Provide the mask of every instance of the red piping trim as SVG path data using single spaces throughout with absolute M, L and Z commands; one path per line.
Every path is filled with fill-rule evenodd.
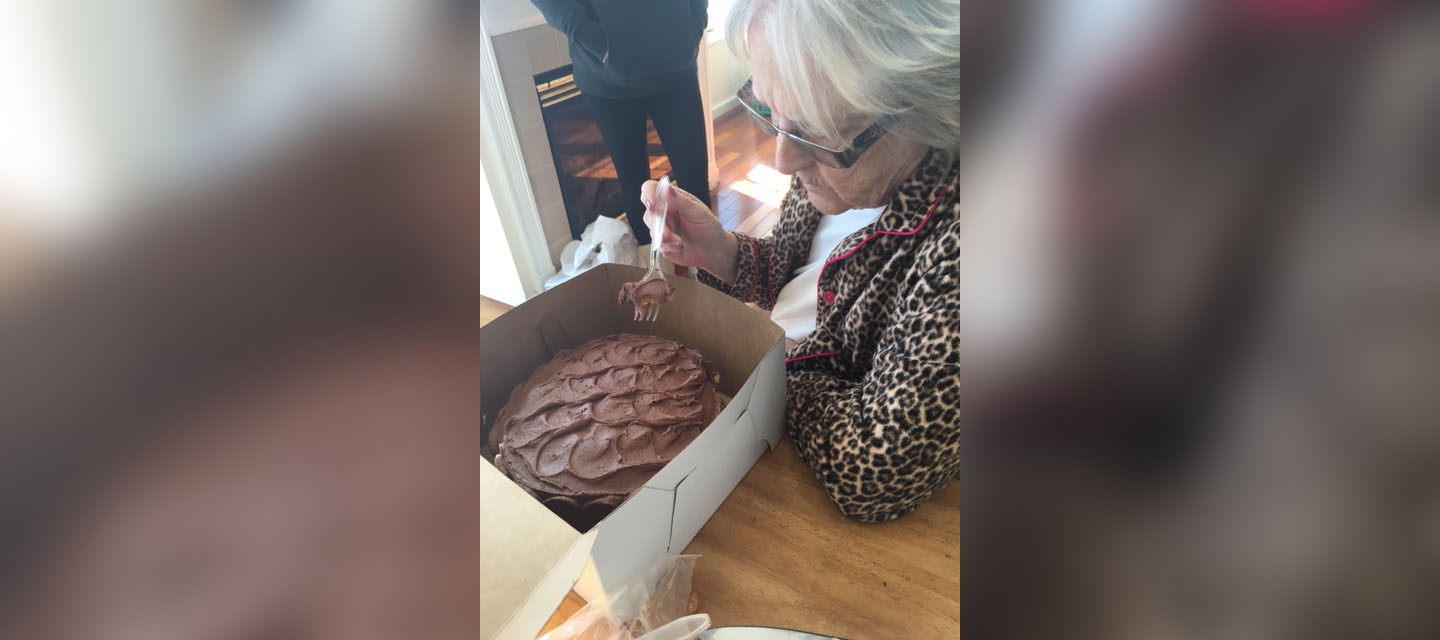
M 925 218 L 912 230 L 900 232 L 892 231 L 878 231 L 873 233 L 852 249 L 841 256 L 828 260 L 823 266 L 817 280 L 817 293 L 819 293 L 820 282 L 823 278 L 825 270 L 831 264 L 847 258 L 861 249 L 871 240 L 880 235 L 912 236 L 920 231 L 928 222 L 941 201 L 948 192 L 949 183 L 946 183 L 940 194 L 930 207 Z
M 826 357 L 838 355 L 841 352 L 826 352 L 822 353 L 814 354 L 792 358 L 786 360 L 786 364 L 819 357 Z
M 882 231 L 874 232 L 853 249 L 843 255 L 827 261 L 822 269 L 817 282 L 817 294 L 819 290 L 820 284 L 819 280 L 823 278 L 825 268 L 833 263 L 851 256 L 872 239 L 879 235 L 887 235 L 910 236 L 919 232 L 930 220 L 935 210 L 948 192 L 949 183 L 946 183 L 940 194 L 928 210 L 926 216 L 914 229 L 902 232 Z M 813 354 L 786 359 L 786 365 L 797 362 L 814 358 L 835 356 L 841 353 L 837 351 Z

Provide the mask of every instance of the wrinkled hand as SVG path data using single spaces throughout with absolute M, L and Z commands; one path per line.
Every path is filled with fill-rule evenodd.
M 665 228 L 662 241 L 660 236 L 653 237 L 653 241 L 660 242 L 661 256 L 678 265 L 701 268 L 721 279 L 730 282 L 735 281 L 735 263 L 738 244 L 733 235 L 725 231 L 714 213 L 693 195 L 672 185 L 667 198 L 668 209 L 665 215 Z M 645 222 L 652 230 L 657 227 L 660 212 L 651 210 L 657 200 L 655 192 L 659 183 L 651 179 L 642 185 L 641 199 L 646 205 Z

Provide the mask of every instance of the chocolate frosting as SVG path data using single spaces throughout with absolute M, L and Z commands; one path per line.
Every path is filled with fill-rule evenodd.
M 644 307 L 668 302 L 674 297 L 675 289 L 662 276 L 640 282 L 628 282 L 621 285 L 618 302 L 622 304 L 629 302 L 639 311 Z
M 598 522 L 687 446 L 719 414 L 724 402 L 717 396 L 709 364 L 697 351 L 674 341 L 647 335 L 618 334 L 591 341 L 556 355 L 513 391 L 498 416 L 487 440 L 497 468 L 581 531 Z

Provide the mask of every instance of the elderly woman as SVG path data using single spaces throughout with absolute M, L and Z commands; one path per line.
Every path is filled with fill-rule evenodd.
M 845 516 L 868 522 L 891 520 L 912 511 L 946 483 L 957 471 L 959 431 L 960 254 L 959 179 L 959 3 L 955 0 L 866 3 L 843 0 L 737 0 L 727 22 L 729 41 L 755 74 L 739 93 L 740 102 L 759 127 L 777 138 L 775 168 L 793 177 L 772 237 L 757 238 L 725 231 L 714 214 L 694 197 L 676 189 L 667 213 L 662 255 L 677 264 L 701 268 L 700 280 L 741 300 L 767 308 L 789 337 L 787 429 L 801 454 Z M 645 183 L 641 197 L 650 207 L 657 184 Z

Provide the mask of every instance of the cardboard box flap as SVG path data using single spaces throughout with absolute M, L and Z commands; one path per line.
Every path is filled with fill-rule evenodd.
M 487 461 L 481 460 L 480 465 L 480 639 L 485 640 L 515 639 L 533 640 L 583 570 L 596 536 L 590 534 L 582 535 L 512 482 Z
M 676 508 L 672 516 L 668 554 L 679 554 L 698 533 L 714 512 L 750 470 L 752 465 L 767 449 L 766 442 L 756 437 L 751 415 L 747 410 L 738 420 L 707 453 L 717 458 L 732 461 L 730 465 L 713 465 L 698 469 L 676 487 Z
M 694 456 L 687 456 L 683 452 L 645 482 L 643 486 L 662 490 L 671 491 L 695 469 L 696 465 L 693 461 Z M 685 451 L 691 451 L 700 441 L 699 437 L 687 447 Z
M 588 601 L 593 601 L 607 594 L 611 595 L 631 577 L 645 570 L 657 559 L 665 555 L 669 543 L 676 506 L 674 491 L 642 487 L 594 530 L 600 532 L 591 554 L 591 561 L 575 586 L 575 591 Z
M 772 450 L 784 434 L 787 385 L 786 370 L 784 365 L 785 353 L 784 344 L 775 344 L 764 360 L 776 362 L 776 366 L 768 367 L 760 366 L 750 381 L 755 387 L 747 407 L 752 419 L 757 436 L 766 441 Z
M 731 407 L 739 407 L 741 411 L 749 405 L 753 391 L 757 383 L 758 375 L 752 374 L 733 395 L 729 400 L 725 411 L 729 411 Z M 738 412 L 729 418 L 732 420 L 738 416 Z

